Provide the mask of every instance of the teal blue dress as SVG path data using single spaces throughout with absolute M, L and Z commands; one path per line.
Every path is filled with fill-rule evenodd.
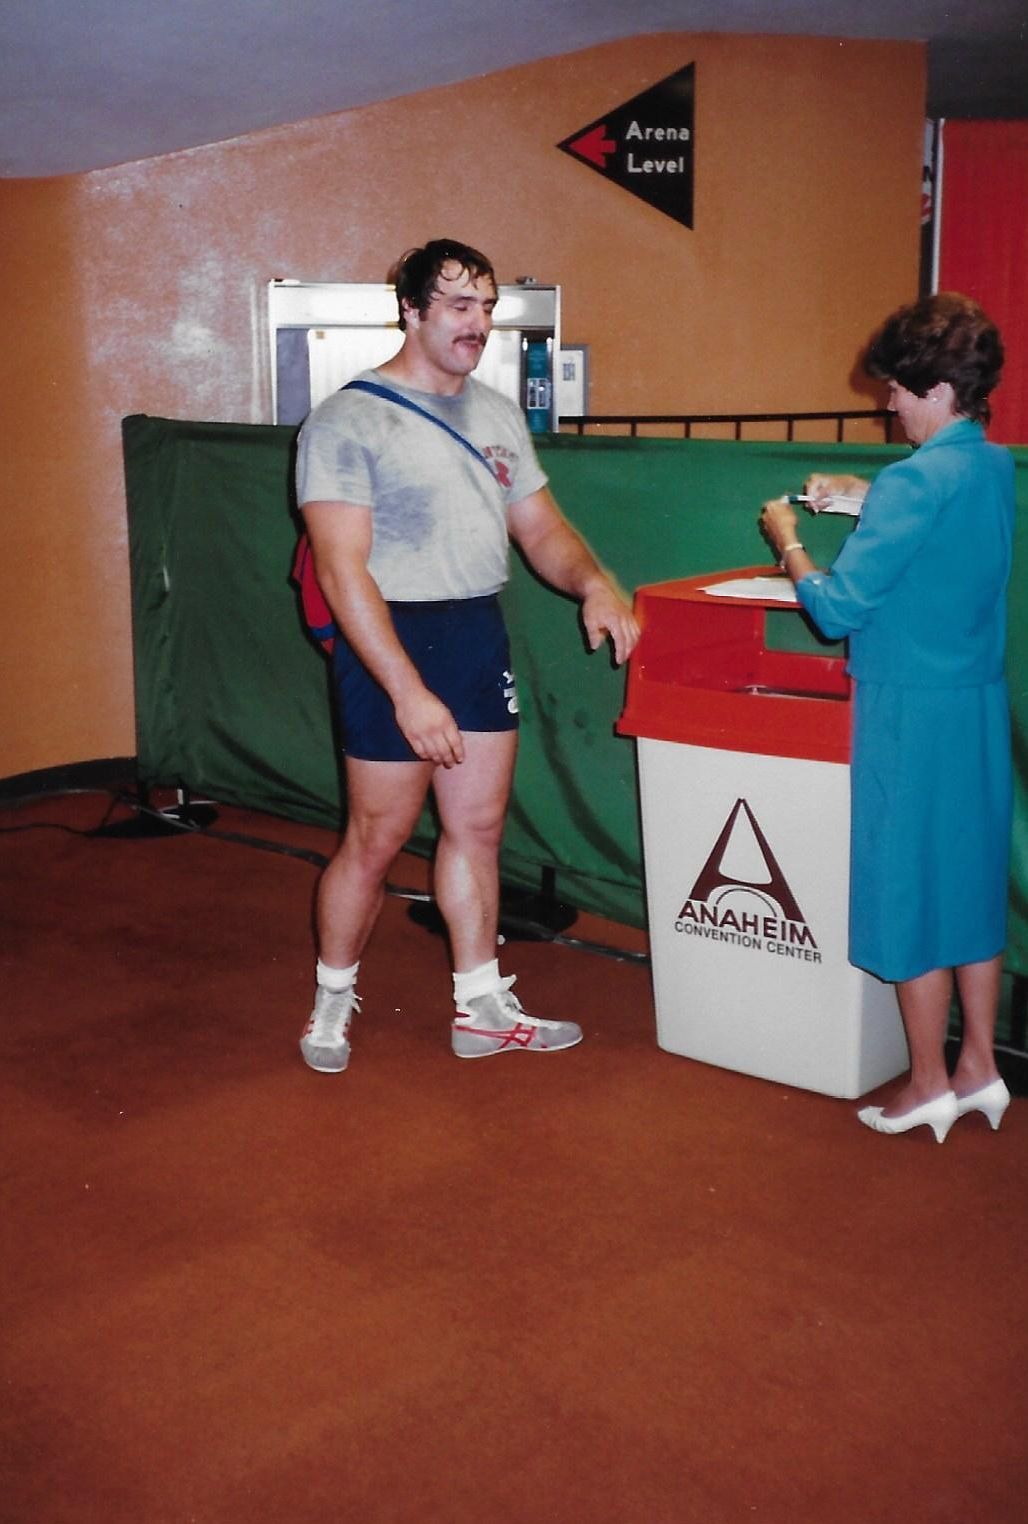
M 850 961 L 886 981 L 897 981 L 994 957 L 1005 945 L 1012 797 L 1009 709 L 1004 677 L 1005 595 L 1010 570 L 1014 508 L 1014 463 L 1008 450 L 987 443 L 981 425 L 962 418 L 943 429 L 908 457 L 883 469 L 869 490 L 857 529 L 849 536 L 828 573 L 813 572 L 797 583 L 798 599 L 827 638 L 849 637 L 848 669 L 855 682 L 851 768 Z

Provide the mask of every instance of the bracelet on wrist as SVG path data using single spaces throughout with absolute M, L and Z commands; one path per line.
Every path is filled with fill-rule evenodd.
M 797 550 L 805 550 L 801 542 L 795 541 L 783 547 L 780 552 L 780 564 L 784 564 L 786 556 L 791 552 Z

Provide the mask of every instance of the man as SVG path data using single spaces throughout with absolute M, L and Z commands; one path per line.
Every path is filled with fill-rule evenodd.
M 320 585 L 340 631 L 333 655 L 334 681 L 345 755 L 348 821 L 343 841 L 321 879 L 317 896 L 318 989 L 300 1049 L 307 1064 L 324 1073 L 346 1068 L 359 958 L 381 908 L 387 871 L 415 825 L 431 785 L 441 824 L 433 874 L 436 899 L 449 933 L 454 974 L 453 1052 L 466 1059 L 504 1051 L 561 1049 L 582 1040 L 573 1022 L 543 1020 L 524 1013 L 496 959 L 499 895 L 498 852 L 516 753 L 517 701 L 507 640 L 496 596 L 508 576 L 508 537 L 514 539 L 534 569 L 553 586 L 578 598 L 591 649 L 609 637 L 620 664 L 638 639 L 638 626 L 623 596 L 555 506 L 518 406 L 471 377 L 490 332 L 498 287 L 487 257 L 460 243 L 438 239 L 403 256 L 394 273 L 403 346 L 394 359 L 357 380 L 390 390 L 388 398 L 347 387 L 315 408 L 300 433 L 296 483 Z

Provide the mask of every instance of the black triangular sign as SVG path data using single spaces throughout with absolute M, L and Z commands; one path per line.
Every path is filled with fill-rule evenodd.
M 576 132 L 556 146 L 688 228 L 693 226 L 693 189 L 695 64 L 690 64 Z

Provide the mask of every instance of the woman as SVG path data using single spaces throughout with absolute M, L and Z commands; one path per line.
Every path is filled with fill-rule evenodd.
M 999 333 L 975 302 L 955 293 L 940 293 L 898 310 L 873 339 L 864 362 L 869 373 L 889 382 L 889 408 L 897 414 L 916 453 L 883 469 L 871 486 L 857 479 L 814 475 L 804 487 L 818 509 L 840 494 L 864 497 L 860 521 L 827 573 L 818 570 L 799 541 L 796 515 L 785 499 L 766 503 L 760 522 L 809 615 L 828 638 L 850 637 L 848 669 L 855 681 L 852 765 L 850 960 L 895 985 L 911 1057 L 909 1079 L 886 1106 L 859 1110 L 862 1123 L 890 1135 L 928 1124 L 940 1143 L 957 1117 L 978 1109 L 998 1128 L 1010 1097 L 994 1063 L 993 1042 L 1005 936 L 1012 787 L 1008 704 L 1004 680 L 1005 592 L 1010 566 L 1014 503 L 1011 453 L 986 441 L 983 428 L 1004 357 Z M 964 1015 L 964 1041 L 952 1080 L 947 1073 L 944 1050 L 954 971 Z

